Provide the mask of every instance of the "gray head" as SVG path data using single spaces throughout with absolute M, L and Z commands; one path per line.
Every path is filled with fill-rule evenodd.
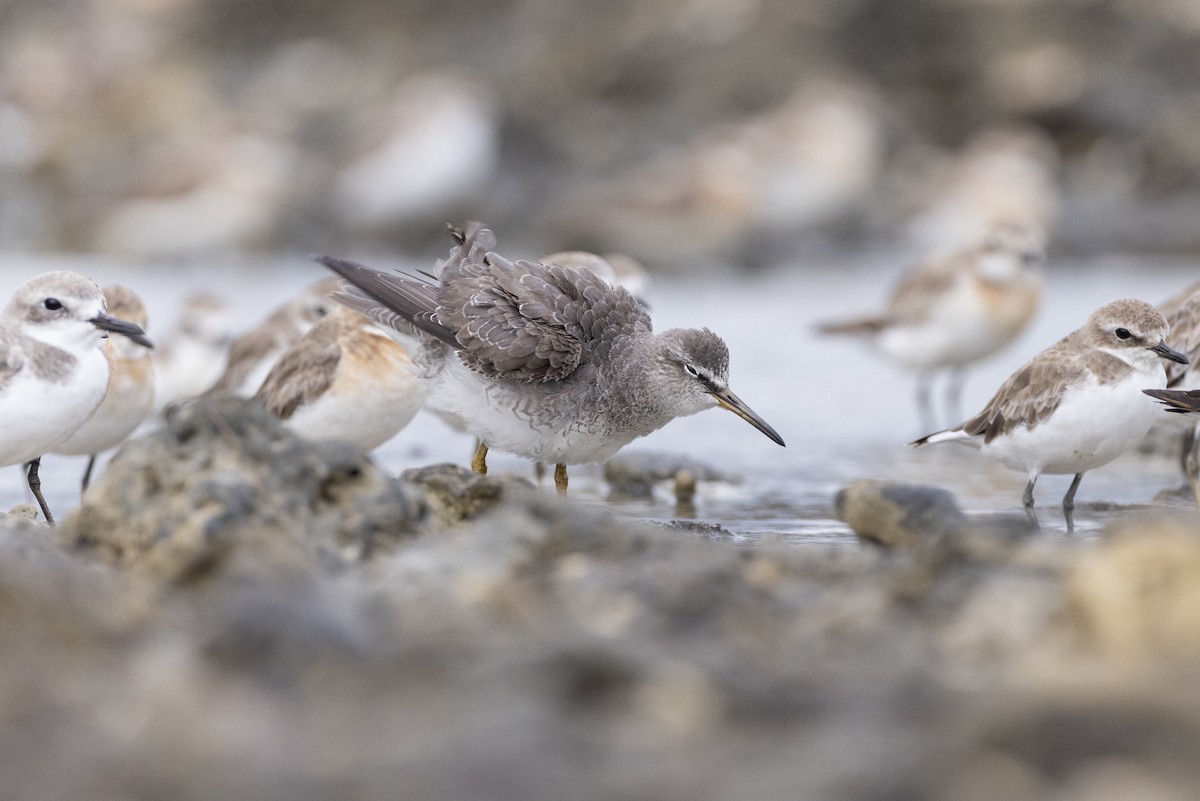
M 1029 226 L 1003 221 L 992 226 L 981 245 L 980 271 L 985 278 L 999 282 L 1021 280 L 1029 271 L 1039 269 L 1045 263 L 1045 237 L 1042 232 Z
M 66 271 L 55 271 L 36 276 L 16 290 L 6 310 L 6 317 L 17 324 L 24 334 L 56 346 L 66 348 L 97 347 L 108 331 L 119 333 L 147 347 L 153 347 L 139 325 L 108 315 L 104 294 L 94 281 L 77 273 Z
M 1081 331 L 1092 346 L 1107 351 L 1131 364 L 1152 363 L 1160 356 L 1182 364 L 1188 364 L 1187 357 L 1168 346 L 1165 341 L 1169 329 L 1166 318 L 1152 305 L 1141 300 L 1127 299 L 1113 302 L 1100 308 L 1091 315 Z
M 717 335 L 706 329 L 671 329 L 658 336 L 659 356 L 658 372 L 663 378 L 662 386 L 670 395 L 670 403 L 676 410 L 676 416 L 689 415 L 717 405 L 737 414 L 778 444 L 784 445 L 784 441 L 771 427 L 732 392 L 728 385 L 729 353 L 725 342 Z
M 221 297 L 208 292 L 201 291 L 192 294 L 184 301 L 180 313 L 179 329 L 182 335 L 186 336 L 212 346 L 227 346 L 235 334 L 235 323 L 227 302 Z
M 340 278 L 334 277 L 319 281 L 308 287 L 295 297 L 288 307 L 293 320 L 305 331 L 333 311 L 337 304 L 331 297 L 332 293 L 339 291 L 341 287 Z

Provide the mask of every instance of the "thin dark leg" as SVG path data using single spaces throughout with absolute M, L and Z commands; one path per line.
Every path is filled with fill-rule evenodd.
M 1182 471 L 1186 477 L 1187 475 L 1189 459 L 1193 458 L 1192 456 L 1196 443 L 1197 430 L 1194 426 L 1192 429 L 1185 431 L 1181 442 L 1180 465 Z
M 950 368 L 946 387 L 945 412 L 948 418 L 945 423 L 949 426 L 956 426 L 962 422 L 961 409 L 961 394 L 965 384 L 966 368 L 961 365 Z
M 1200 507 L 1200 449 L 1196 440 L 1200 437 L 1200 425 L 1196 425 L 1189 433 L 1189 443 L 1183 463 L 1184 475 L 1191 486 L 1196 504 Z
M 1040 529 L 1040 525 L 1035 512 L 1033 492 L 1036 482 L 1037 476 L 1031 477 L 1025 488 L 1023 495 L 1023 505 L 1028 519 L 1034 527 Z
M 1074 497 L 1082 478 L 1083 473 L 1077 473 L 1074 477 L 1072 482 L 1063 500 L 1062 506 L 1067 526 L 1067 532 L 1071 534 L 1074 530 L 1073 514 L 1074 510 Z
M 934 431 L 937 427 L 936 418 L 931 401 L 931 393 L 932 373 L 928 371 L 923 371 L 917 374 L 916 397 L 917 407 L 922 431 L 926 433 Z
M 96 460 L 96 455 L 94 454 L 89 457 L 82 480 L 81 495 L 88 489 Z
M 540 486 L 545 476 L 546 466 L 543 462 L 534 462 L 534 471 L 536 483 Z
M 28 485 L 39 505 L 45 520 L 49 525 L 54 525 L 55 521 L 43 496 L 41 490 L 41 484 L 38 472 L 41 457 L 38 457 L 27 464 L 27 481 Z

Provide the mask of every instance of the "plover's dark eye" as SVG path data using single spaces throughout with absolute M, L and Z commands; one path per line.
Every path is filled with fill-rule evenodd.
M 690 364 L 685 363 L 683 366 L 684 371 L 690 376 L 695 378 L 699 378 L 699 373 L 697 369 Z
M 55 298 L 51 297 L 44 300 L 44 305 L 47 310 L 56 311 L 62 308 L 61 302 Z
M 1114 332 L 1118 339 L 1125 340 L 1129 339 L 1132 335 L 1127 329 L 1123 328 L 1118 328 Z

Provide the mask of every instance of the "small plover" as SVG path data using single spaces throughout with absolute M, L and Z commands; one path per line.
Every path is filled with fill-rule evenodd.
M 847 321 L 821 324 L 818 330 L 827 334 L 846 334 L 862 337 L 888 358 L 917 374 L 917 403 L 923 429 L 937 425 L 930 400 L 930 385 L 934 374 L 942 369 L 949 372 L 946 394 L 946 414 L 951 420 L 960 419 L 958 403 L 967 366 L 1000 351 L 1022 332 L 1039 306 L 1043 281 L 1040 268 L 1044 260 L 1044 244 L 1039 233 L 1017 226 L 998 225 L 981 244 L 917 265 L 903 275 L 894 288 L 886 309 L 881 313 Z
M 365 316 L 345 306 L 338 306 L 287 350 L 270 371 L 254 397 L 306 439 L 346 440 L 366 454 L 381 445 L 406 426 L 421 408 L 426 392 L 406 351 L 385 330 Z
M 17 289 L 0 319 L 0 418 L 9 422 L 0 431 L 0 466 L 26 464 L 27 480 L 47 522 L 53 523 L 53 517 L 41 492 L 38 470 L 42 454 L 52 451 L 78 430 L 103 401 L 109 385 L 109 365 L 101 346 L 108 332 L 118 333 L 148 348 L 152 345 L 138 325 L 106 314 L 104 296 L 96 282 L 74 272 L 58 271 L 39 275 Z
M 160 410 L 173 403 L 196 397 L 215 384 L 225 369 L 231 342 L 235 333 L 233 316 L 227 302 L 222 298 L 209 292 L 201 291 L 188 296 L 182 304 L 176 329 L 154 349 L 155 385 L 155 408 Z
M 1200 284 L 1195 284 L 1158 306 L 1170 325 L 1172 340 L 1193 364 L 1200 358 Z M 1181 469 L 1193 492 L 1196 503 L 1200 506 L 1200 419 L 1168 415 L 1159 417 L 1170 425 L 1184 428 L 1180 460 Z M 1200 373 L 1190 365 L 1168 364 L 1166 390 L 1152 390 L 1147 393 L 1166 402 L 1169 398 L 1174 400 L 1169 411 L 1186 411 L 1182 406 L 1190 399 L 1186 391 L 1200 388 Z M 1160 397 L 1159 392 L 1168 393 Z
M 154 375 L 150 347 L 125 337 L 105 339 L 103 351 L 109 365 L 109 388 L 99 407 L 69 438 L 52 450 L 57 454 L 89 457 L 82 480 L 82 490 L 87 491 L 97 455 L 118 445 L 131 435 L 151 412 L 154 400 Z M 135 324 L 143 329 L 147 329 L 147 313 L 139 297 L 130 289 L 116 284 L 103 288 L 108 311 L 112 316 Z
M 337 279 L 325 279 L 307 288 L 294 298 L 277 309 L 258 325 L 232 342 L 225 371 L 213 386 L 206 391 L 205 395 L 250 397 L 257 391 L 271 368 L 282 354 L 316 323 L 327 315 L 336 305 L 328 296 L 341 286 Z
M 477 222 L 463 230 L 451 229 L 458 244 L 443 263 L 436 283 L 384 272 L 330 257 L 318 259 L 354 286 L 335 296 L 338 300 L 413 339 L 411 354 L 429 388 L 429 405 L 459 418 L 485 445 L 536 461 L 555 464 L 555 484 L 560 493 L 567 491 L 567 465 L 607 460 L 628 442 L 657 430 L 676 418 L 719 406 L 737 414 L 781 446 L 784 440 L 729 389 L 728 381 L 729 350 L 722 339 L 707 329 L 674 329 L 655 335 L 646 308 L 624 289 L 611 286 L 591 273 L 528 261 L 512 261 L 492 251 L 496 237 Z
M 1162 359 L 1187 364 L 1187 357 L 1166 345 L 1167 321 L 1152 305 L 1139 300 L 1121 300 L 1106 305 L 1094 312 L 1083 326 L 1039 354 L 1009 377 L 982 411 L 958 427 L 923 437 L 909 444 L 916 446 L 941 442 L 958 442 L 975 447 L 1012 469 L 1025 472 L 1030 477 L 1022 498 L 1027 514 L 1035 524 L 1033 489 L 1040 474 L 1074 474 L 1074 478 L 1062 502 L 1068 531 L 1073 531 L 1074 496 L 1084 472 L 1108 463 L 1136 445 L 1153 424 L 1157 408 L 1142 395 L 1145 387 L 1164 388 L 1166 379 Z

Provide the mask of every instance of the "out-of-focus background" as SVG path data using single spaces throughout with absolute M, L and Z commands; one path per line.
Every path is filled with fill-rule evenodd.
M 444 222 L 478 218 L 495 228 L 502 253 L 531 257 L 568 247 L 629 254 L 647 266 L 655 326 L 710 326 L 730 344 L 731 386 L 789 442 L 783 450 L 731 414 L 714 410 L 674 422 L 620 454 L 702 480 L 694 498 L 651 479 L 643 494 L 614 499 L 598 466 L 573 467 L 568 501 L 522 487 L 528 463 L 493 452 L 487 478 L 460 474 L 473 442 L 423 413 L 367 461 L 338 447 L 301 442 L 252 406 L 190 404 L 117 452 L 80 501 L 81 458 L 47 456 L 41 475 L 59 530 L 0 515 L 0 798 L 7 799 L 410 799 L 467 800 L 1191 801 L 1200 796 L 1200 549 L 1195 512 L 1144 508 L 1157 492 L 1180 483 L 1173 430 L 1162 454 L 1133 453 L 1087 475 L 1078 494 L 1078 532 L 1066 535 L 1059 503 L 1070 477 L 1048 475 L 1037 484 L 1042 533 L 1018 531 L 1023 476 L 954 447 L 905 449 L 918 430 L 911 377 L 859 345 L 816 335 L 814 323 L 876 309 L 905 264 L 976 241 L 997 220 L 1047 230 L 1051 247 L 1040 310 L 1018 338 L 971 374 L 961 407 L 976 411 L 1012 370 L 1116 297 L 1161 301 L 1194 281 L 1200 241 L 1200 10 L 1198 0 L 307 0 L 0 0 L 0 298 L 38 271 L 67 268 L 131 286 L 146 299 L 159 374 L 209 387 L 230 340 L 326 273 L 305 257 L 312 250 L 427 270 L 447 250 Z M 0 510 L 20 502 L 25 478 L 16 465 L 0 474 Z M 850 532 L 851 511 L 886 530 L 878 548 Z M 864 477 L 943 485 L 938 489 L 872 489 Z
M 720 264 L 767 266 L 847 243 L 906 244 L 916 252 L 972 236 L 980 215 L 1022 215 L 1050 226 L 1056 253 L 1200 251 L 1200 5 L 1184 0 L 624 0 L 602 3 L 544 0 L 280 2 L 257 0 L 3 0 L 0 11 L 0 250 L 97 252 L 150 257 L 373 248 L 416 255 L 441 253 L 441 223 L 465 217 L 487 220 L 512 247 L 546 253 L 563 246 L 628 251 L 659 272 Z

